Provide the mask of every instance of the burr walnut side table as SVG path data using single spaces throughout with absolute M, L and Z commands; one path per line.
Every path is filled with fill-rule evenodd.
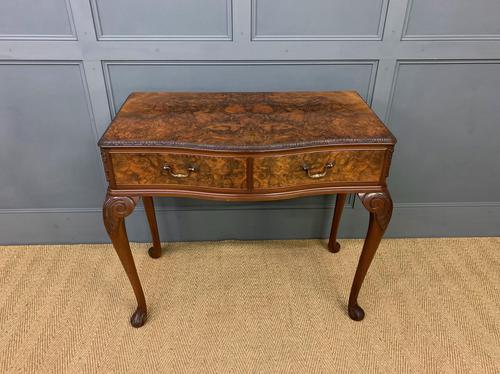
M 131 93 L 99 142 L 106 175 L 109 185 L 103 208 L 104 224 L 132 286 L 138 305 L 131 318 L 131 324 L 135 327 L 143 326 L 146 318 L 146 302 L 127 238 L 124 220 L 134 209 L 138 200 L 142 197 L 152 236 L 153 245 L 148 254 L 155 259 L 161 256 L 161 249 L 152 196 L 184 197 L 229 201 L 257 201 L 285 199 L 314 195 L 337 194 L 328 248 L 332 253 L 341 249 L 336 240 L 342 210 L 348 193 L 357 193 L 362 203 L 370 213 L 369 227 L 352 285 L 348 305 L 348 313 L 351 319 L 358 321 L 364 319 L 364 312 L 357 300 L 362 283 L 392 214 L 392 202 L 386 183 L 393 151 L 396 139 L 355 91 L 337 92 L 245 93 Z

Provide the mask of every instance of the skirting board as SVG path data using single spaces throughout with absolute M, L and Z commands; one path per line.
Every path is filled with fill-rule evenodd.
M 157 212 L 161 241 L 191 241 L 237 239 L 248 240 L 271 239 L 326 238 L 329 234 L 332 213 L 332 209 L 262 209 L 192 210 L 161 211 Z M 464 206 L 420 205 L 395 207 L 392 219 L 386 237 L 500 236 L 500 205 L 494 204 L 490 206 L 476 205 Z M 0 244 L 71 243 L 91 243 L 110 242 L 103 227 L 101 213 L 97 210 L 6 213 L 0 214 Z M 363 238 L 366 232 L 368 219 L 368 214 L 357 201 L 355 209 L 346 208 L 342 218 L 339 236 L 346 238 Z M 126 219 L 130 241 L 148 242 L 150 238 L 144 211 L 139 209 Z

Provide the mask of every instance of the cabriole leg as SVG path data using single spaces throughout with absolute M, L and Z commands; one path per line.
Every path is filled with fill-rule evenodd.
M 127 216 L 133 211 L 139 198 L 137 197 L 120 197 L 107 195 L 103 207 L 103 217 L 105 226 L 117 254 L 128 277 L 134 291 L 138 305 L 136 310 L 131 317 L 130 322 L 134 327 L 139 327 L 143 325 L 146 319 L 147 309 L 144 295 L 130 248 L 125 226 L 124 219 Z
M 369 227 L 353 282 L 350 294 L 348 308 L 348 312 L 351 319 L 358 321 L 362 320 L 365 314 L 363 310 L 358 304 L 357 298 L 364 279 L 378 247 L 384 233 L 389 223 L 392 214 L 393 204 L 389 193 L 387 190 L 383 192 L 369 193 L 359 194 L 359 198 L 365 207 L 370 213 Z

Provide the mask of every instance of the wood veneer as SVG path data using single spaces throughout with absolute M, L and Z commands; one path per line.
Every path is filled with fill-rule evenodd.
M 139 185 L 180 186 L 196 186 L 242 190 L 247 189 L 247 172 L 246 168 L 247 162 L 246 158 L 238 157 L 225 157 L 172 153 L 114 153 L 110 156 L 114 173 L 114 180 L 117 185 Z M 173 174 L 188 175 L 185 177 L 175 177 L 165 170 L 165 166 L 169 166 Z M 187 169 L 191 167 L 195 170 L 190 173 Z
M 300 186 L 311 186 L 321 183 L 341 183 L 355 182 L 378 183 L 382 175 L 386 150 L 348 150 L 338 151 L 330 151 L 288 154 L 273 156 L 255 157 L 253 164 L 253 186 L 255 190 L 262 189 L 282 188 Z M 313 174 L 325 173 L 324 177 L 312 179 L 304 169 L 304 165 L 310 168 Z M 325 165 L 331 165 L 331 168 L 325 169 Z
M 395 138 L 355 91 L 336 92 L 238 93 L 168 93 L 164 92 L 132 93 L 126 101 L 99 142 L 100 147 L 129 146 L 153 146 L 213 150 L 248 151 L 297 148 L 321 145 L 356 144 L 395 144 Z

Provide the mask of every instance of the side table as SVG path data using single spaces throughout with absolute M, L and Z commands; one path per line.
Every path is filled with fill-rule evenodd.
M 391 217 L 392 202 L 386 183 L 396 139 L 355 91 L 336 92 L 236 93 L 134 93 L 129 96 L 99 142 L 105 171 L 109 186 L 103 209 L 104 224 L 133 288 L 138 305 L 131 318 L 131 323 L 135 328 L 144 325 L 147 311 L 145 298 L 129 245 L 124 220 L 134 209 L 138 201 L 142 197 L 154 244 L 149 251 L 150 257 L 157 258 L 161 255 L 160 240 L 154 211 L 153 196 L 185 197 L 229 201 L 262 201 L 295 198 L 305 196 L 331 194 L 337 194 L 328 248 L 332 252 L 339 252 L 340 246 L 336 239 L 346 194 L 356 193 L 370 214 L 369 227 L 352 285 L 348 306 L 348 314 L 352 320 L 362 320 L 365 314 L 357 300 L 362 283 Z

